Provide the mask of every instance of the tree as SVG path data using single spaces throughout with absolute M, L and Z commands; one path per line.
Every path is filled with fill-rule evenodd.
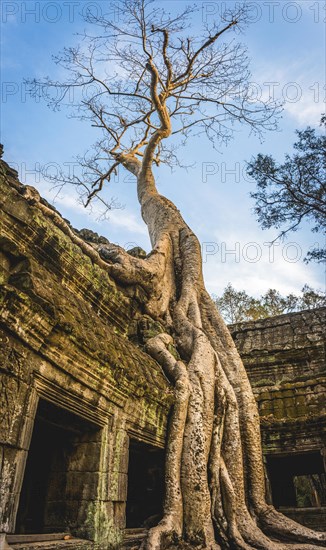
M 309 309 L 314 309 L 320 307 L 326 307 L 326 300 L 325 293 L 320 292 L 313 289 L 306 284 L 302 290 L 302 295 L 300 299 L 300 310 Z
M 304 220 L 313 224 L 312 231 L 325 234 L 326 222 L 326 133 L 320 134 L 314 129 L 309 127 L 302 131 L 296 131 L 299 140 L 294 144 L 295 153 L 291 156 L 286 154 L 284 164 L 277 164 L 272 156 L 259 154 L 248 163 L 247 172 L 257 181 L 257 190 L 250 195 L 256 201 L 254 210 L 257 216 L 258 221 L 263 229 L 274 227 L 278 229 L 285 226 L 277 238 L 283 238 L 287 233 L 297 230 Z M 319 262 L 326 261 L 326 249 L 315 248 L 308 252 L 305 261 L 315 260 Z M 321 120 L 321 126 L 326 129 L 326 118 L 324 115 Z
M 232 284 L 228 283 L 221 296 L 214 298 L 216 305 L 224 319 L 228 323 L 234 323 L 258 320 L 282 314 L 321 307 L 326 307 L 326 298 L 325 294 L 306 285 L 302 288 L 301 295 L 290 294 L 283 296 L 275 289 L 270 289 L 263 295 L 258 298 L 251 297 L 243 290 L 239 291 L 233 288 Z
M 263 309 L 259 300 L 249 296 L 244 290 L 239 291 L 235 290 L 230 282 L 224 290 L 222 296 L 214 298 L 215 303 L 221 315 L 227 323 L 236 323 L 251 320 L 261 317 L 261 312 L 257 312 Z
M 283 537 L 297 542 L 324 543 L 325 537 L 285 518 L 265 502 L 265 486 L 257 406 L 244 368 L 228 330 L 205 288 L 202 272 L 200 244 L 174 204 L 157 192 L 153 171 L 161 162 L 176 163 L 174 138 L 181 136 L 183 142 L 193 131 L 204 132 L 213 144 L 232 136 L 232 122 L 246 123 L 252 130 L 274 127 L 277 107 L 273 102 L 254 103 L 250 100 L 248 61 L 244 50 L 236 41 L 222 42 L 222 37 L 245 24 L 247 16 L 246 7 L 226 13 L 224 19 L 208 28 L 206 36 L 199 39 L 188 37 L 185 30 L 186 20 L 195 12 L 191 7 L 176 17 L 166 15 L 163 10 L 144 0 L 125 0 L 119 15 L 119 23 L 89 14 L 87 20 L 97 28 L 98 36 L 85 34 L 81 47 L 66 49 L 57 61 L 68 70 L 70 77 L 65 83 L 49 81 L 31 83 L 36 94 L 40 84 L 55 90 L 52 106 L 64 103 L 70 90 L 82 90 L 90 84 L 96 84 L 96 92 L 86 100 L 81 96 L 76 115 L 88 119 L 103 132 L 92 156 L 88 155 L 81 162 L 87 169 L 85 180 L 75 177 L 66 179 L 86 190 L 86 204 L 96 195 L 118 167 L 123 167 L 135 176 L 142 216 L 148 228 L 153 249 L 146 259 L 129 256 L 123 248 L 108 244 L 99 244 L 97 249 L 108 272 L 125 285 L 139 284 L 145 291 L 144 312 L 156 321 L 157 334 L 146 340 L 146 349 L 159 363 L 174 387 L 175 402 L 170 419 L 166 448 L 165 500 L 163 520 L 151 530 L 143 546 L 146 550 L 188 546 L 208 549 L 227 548 L 286 548 L 268 537 L 263 531 L 270 533 L 277 540 Z

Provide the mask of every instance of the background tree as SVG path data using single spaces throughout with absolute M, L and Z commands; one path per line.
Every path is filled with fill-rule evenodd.
M 321 233 L 325 236 L 326 222 L 326 117 L 322 116 L 321 125 L 324 130 L 322 134 L 309 127 L 305 130 L 296 132 L 299 140 L 294 144 L 295 153 L 291 156 L 286 154 L 284 164 L 278 164 L 272 156 L 259 154 L 249 162 L 247 172 L 257 181 L 257 190 L 250 194 L 256 202 L 254 210 L 257 216 L 258 221 L 263 229 L 274 227 L 278 229 L 284 226 L 278 238 L 283 237 L 289 232 L 297 230 L 304 220 L 313 225 L 312 231 Z M 315 248 L 307 253 L 306 261 L 316 260 L 320 262 L 326 260 L 326 248 Z
M 221 296 L 213 297 L 217 307 L 226 323 L 237 323 L 242 321 L 253 320 L 249 312 L 258 311 L 261 306 L 260 301 L 255 299 L 247 294 L 244 290 L 239 291 L 234 288 L 231 283 L 228 283 Z M 256 317 L 260 319 L 260 314 Z
M 44 83 L 32 82 L 31 87 L 35 94 L 42 84 L 56 92 L 50 102 L 55 107 L 67 101 L 68 94 L 75 93 L 76 116 L 87 119 L 101 131 L 93 153 L 80 160 L 85 169 L 85 178 L 61 178 L 82 187 L 86 204 L 96 195 L 118 167 L 123 167 L 136 177 L 137 191 L 143 219 L 147 225 L 153 249 L 146 259 L 132 257 L 122 248 L 109 244 L 92 245 L 100 252 L 92 256 L 103 268 L 124 285 L 140 285 L 144 290 L 142 325 L 154 318 L 158 334 L 145 341 L 146 349 L 159 363 L 174 387 L 175 403 L 170 418 L 166 449 L 165 497 L 164 516 L 159 525 L 150 530 L 143 547 L 156 550 L 191 544 L 191 548 L 254 548 L 269 549 L 286 548 L 275 541 L 283 538 L 295 540 L 297 550 L 302 542 L 324 543 L 325 537 L 293 522 L 266 504 L 258 409 L 245 370 L 229 332 L 204 286 L 200 244 L 173 203 L 157 192 L 153 168 L 163 162 L 170 164 L 177 162 L 175 153 L 176 139 L 181 136 L 181 143 L 193 132 L 204 132 L 213 144 L 231 137 L 234 122 L 244 123 L 253 131 L 274 127 L 277 107 L 273 102 L 252 102 L 250 98 L 248 60 L 244 49 L 235 39 L 223 42 L 225 36 L 246 23 L 248 14 L 245 7 L 226 13 L 221 21 L 213 23 L 200 38 L 188 37 L 186 26 L 195 9 L 190 8 L 175 17 L 169 16 L 159 7 L 143 0 L 127 0 L 119 5 L 119 22 L 89 14 L 87 21 L 95 27 L 96 35 L 85 34 L 79 47 L 66 49 L 56 60 L 70 75 L 63 84 L 47 79 Z M 91 83 L 96 89 L 91 96 L 82 92 Z M 266 533 L 273 533 L 273 542 Z
M 243 290 L 238 291 L 233 287 L 231 283 L 228 283 L 221 296 L 213 297 L 216 305 L 224 319 L 228 323 L 235 323 L 247 321 L 252 321 L 277 315 L 321 307 L 326 307 L 326 298 L 325 293 L 313 289 L 307 285 L 302 288 L 301 295 L 296 295 L 291 293 L 283 297 L 280 292 L 275 289 L 270 289 L 258 298 L 255 298 L 249 295 Z
M 302 290 L 302 295 L 299 299 L 299 310 L 314 309 L 320 307 L 326 307 L 326 299 L 325 292 L 323 293 L 317 290 L 313 289 L 306 284 Z

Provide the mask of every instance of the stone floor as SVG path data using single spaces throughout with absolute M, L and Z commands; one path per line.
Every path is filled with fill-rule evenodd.
M 62 534 L 50 535 L 9 535 L 5 538 L 0 538 L 0 550 L 85 550 L 104 550 L 103 545 L 99 545 L 93 542 L 72 537 L 68 540 L 63 538 L 70 536 L 67 532 Z M 132 529 L 126 529 L 125 533 L 124 542 L 121 550 L 138 550 L 143 540 L 147 533 L 146 529 L 142 528 L 136 528 Z M 50 537 L 55 537 L 55 539 L 49 540 L 43 540 Z
M 143 528 L 136 528 L 132 529 L 126 529 L 125 531 L 124 544 L 122 550 L 138 550 L 141 544 L 147 533 L 147 531 Z
M 71 538 L 67 540 L 64 540 L 64 533 L 61 539 L 56 538 L 53 540 L 35 540 L 35 536 L 26 536 L 26 537 L 14 535 L 7 535 L 6 539 L 0 540 L 0 550 L 72 550 L 89 550 L 93 549 L 93 543 L 84 539 Z M 43 536 L 38 538 L 42 539 L 47 538 Z M 34 540 L 28 540 L 33 538 Z
M 48 541 L 38 542 L 20 543 L 10 544 L 9 548 L 13 550 L 84 550 L 86 549 L 91 550 L 93 547 L 93 543 L 80 539 L 73 539 L 68 541 Z

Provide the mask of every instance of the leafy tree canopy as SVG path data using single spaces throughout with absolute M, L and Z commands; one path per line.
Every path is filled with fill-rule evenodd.
M 228 283 L 221 296 L 214 297 L 215 302 L 226 323 L 234 323 L 246 321 L 252 321 L 291 312 L 317 308 L 326 306 L 326 298 L 325 294 L 318 290 L 314 290 L 307 284 L 302 288 L 300 296 L 291 293 L 283 297 L 278 290 L 272 288 L 258 298 L 252 297 L 243 290 L 238 291 L 233 287 L 231 283 Z
M 272 156 L 259 154 L 248 163 L 248 174 L 256 180 L 257 188 L 250 196 L 256 200 L 254 211 L 260 224 L 263 229 L 284 227 L 277 238 L 281 238 L 291 231 L 296 231 L 304 220 L 312 224 L 312 231 L 325 234 L 326 220 L 326 133 L 321 134 L 313 128 L 309 127 L 301 131 L 296 131 L 298 138 L 294 145 L 295 152 L 291 157 L 288 153 L 283 164 L 278 164 Z M 326 260 L 326 249 L 315 248 L 307 253 L 305 261 L 315 260 L 319 262 Z M 321 126 L 325 130 L 326 116 L 322 115 Z

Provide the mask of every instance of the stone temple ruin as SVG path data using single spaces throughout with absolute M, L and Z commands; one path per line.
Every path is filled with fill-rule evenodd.
M 94 260 L 94 251 L 88 242 L 95 234 L 84 232 L 84 239 L 65 224 L 59 214 L 32 190 L 20 184 L 14 171 L 1 160 L 0 169 L 2 214 L 1 219 L 1 369 L 0 442 L 0 548 L 22 550 L 43 548 L 137 548 L 147 528 L 159 521 L 163 506 L 164 452 L 166 427 L 173 398 L 172 388 L 156 362 L 143 351 L 143 335 L 155 330 L 155 322 L 141 312 L 141 288 L 121 288 Z M 230 326 L 231 332 L 248 372 L 259 406 L 266 471 L 266 484 L 269 501 L 286 514 L 311 527 L 322 530 L 326 525 L 325 436 L 325 395 L 322 384 L 325 377 L 325 326 L 326 308 Z

